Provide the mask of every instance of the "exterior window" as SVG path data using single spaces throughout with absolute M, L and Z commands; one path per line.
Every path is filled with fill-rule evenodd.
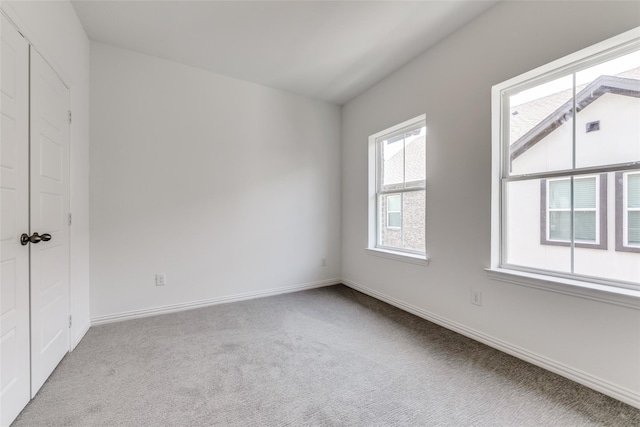
M 640 247 L 640 173 L 627 173 L 625 176 L 625 191 L 624 193 L 626 197 L 625 204 L 625 211 L 624 215 L 625 221 L 624 225 L 625 245 L 626 246 Z
M 630 32 L 494 86 L 492 94 L 494 172 L 492 216 L 492 269 L 507 271 L 514 270 L 577 280 L 571 283 L 588 282 L 640 291 L 640 120 L 640 38 Z M 615 236 L 615 245 L 608 243 L 609 236 Z
M 370 235 L 369 248 L 396 253 L 420 256 L 425 256 L 426 150 L 426 129 L 424 115 L 376 134 L 370 137 L 370 180 L 373 184 L 370 207 Z
M 401 228 L 401 205 L 402 195 L 390 195 L 386 197 L 387 224 L 387 228 Z
M 633 252 L 640 253 L 640 172 L 629 172 L 625 173 L 616 173 L 616 250 L 623 252 Z
M 557 178 L 541 181 L 541 244 L 567 246 L 571 244 L 571 230 L 574 229 L 574 243 L 576 247 L 607 249 L 607 211 L 606 207 L 607 193 L 607 173 L 597 176 L 588 176 L 574 179 L 572 184 L 571 178 Z M 573 209 L 573 223 L 571 222 L 572 212 L 571 194 L 573 185 L 574 198 Z

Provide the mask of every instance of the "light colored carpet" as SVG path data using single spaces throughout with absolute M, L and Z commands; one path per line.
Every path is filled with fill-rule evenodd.
M 15 426 L 446 426 L 640 426 L 639 410 L 340 285 L 326 288 L 93 327 L 74 352 L 68 355 L 16 421 Z

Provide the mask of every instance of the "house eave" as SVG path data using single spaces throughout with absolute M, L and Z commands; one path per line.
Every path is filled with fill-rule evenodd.
M 576 96 L 576 112 L 579 112 L 588 106 L 603 95 L 608 93 L 625 96 L 640 98 L 640 81 L 635 79 L 626 78 L 614 76 L 603 75 L 593 81 L 579 92 Z M 510 161 L 513 161 L 566 122 L 572 118 L 573 104 L 573 100 L 571 99 L 557 109 L 524 135 L 511 145 L 510 154 Z

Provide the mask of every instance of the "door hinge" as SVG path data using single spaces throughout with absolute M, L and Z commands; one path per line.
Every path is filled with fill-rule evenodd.
M 72 213 L 69 213 L 68 216 L 68 225 L 71 226 L 72 224 Z
M 68 119 L 70 125 L 72 122 L 72 113 L 70 109 L 68 112 Z
M 69 326 L 67 327 L 71 328 L 72 326 L 72 315 L 69 315 Z

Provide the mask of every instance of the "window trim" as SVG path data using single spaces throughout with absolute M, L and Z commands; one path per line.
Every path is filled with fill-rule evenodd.
M 425 191 L 426 199 L 426 181 L 419 186 L 404 188 L 382 190 L 381 186 L 378 162 L 380 145 L 378 141 L 383 137 L 387 139 L 402 134 L 408 130 L 426 126 L 426 115 L 422 114 L 369 136 L 368 141 L 368 192 L 369 196 L 368 209 L 368 241 L 366 249 L 369 254 L 423 265 L 428 265 L 428 260 L 426 248 L 426 222 L 425 226 L 425 251 L 422 252 L 399 248 L 380 245 L 377 239 L 381 232 L 380 227 L 382 223 L 380 216 L 382 211 L 379 207 L 378 199 L 380 195 L 420 191 Z
M 614 283 L 599 279 L 574 275 L 570 279 L 549 271 L 533 271 L 504 263 L 502 249 L 506 240 L 501 228 L 507 211 L 502 195 L 505 185 L 502 181 L 502 171 L 509 166 L 509 156 L 505 156 L 501 141 L 505 133 L 504 121 L 508 119 L 508 109 L 502 109 L 504 92 L 507 88 L 524 90 L 581 68 L 597 59 L 601 62 L 640 49 L 640 26 L 626 32 L 515 77 L 492 87 L 491 92 L 491 129 L 492 133 L 491 200 L 491 249 L 490 266 L 485 270 L 492 279 L 538 288 L 553 292 L 575 295 L 604 302 L 610 302 L 637 307 L 640 300 L 640 289 L 637 284 Z M 584 168 L 544 175 L 539 177 L 577 175 L 593 172 L 598 173 L 621 171 L 627 169 L 640 170 L 640 162 L 630 162 L 625 164 L 611 165 L 607 168 Z M 531 174 L 525 179 L 530 179 L 537 174 Z
M 616 251 L 623 252 L 640 253 L 640 245 L 636 246 L 634 245 L 630 246 L 627 241 L 628 237 L 628 227 L 627 223 L 628 219 L 627 187 L 627 178 L 629 174 L 640 174 L 640 171 L 629 171 L 627 172 L 617 172 L 615 175 L 616 187 L 615 202 L 616 216 L 615 220 L 616 234 Z
M 516 285 L 528 287 L 550 292 L 573 296 L 621 306 L 637 310 L 640 302 L 640 291 L 617 287 L 604 284 L 587 282 L 579 280 L 559 277 L 550 276 L 543 274 L 504 268 L 485 268 L 487 274 L 491 279 L 512 285 Z
M 596 213 L 596 242 L 592 243 L 584 241 L 575 241 L 574 246 L 578 248 L 584 248 L 608 250 L 607 203 L 607 172 L 602 174 L 573 176 L 578 179 L 596 177 L 596 206 L 594 210 Z M 540 179 L 541 188 L 540 207 L 540 245 L 563 246 L 570 247 L 570 241 L 554 240 L 549 238 L 549 215 L 548 186 L 550 181 L 571 179 L 569 177 L 556 177 L 558 178 Z M 586 211 L 586 209 L 574 209 L 574 211 Z

